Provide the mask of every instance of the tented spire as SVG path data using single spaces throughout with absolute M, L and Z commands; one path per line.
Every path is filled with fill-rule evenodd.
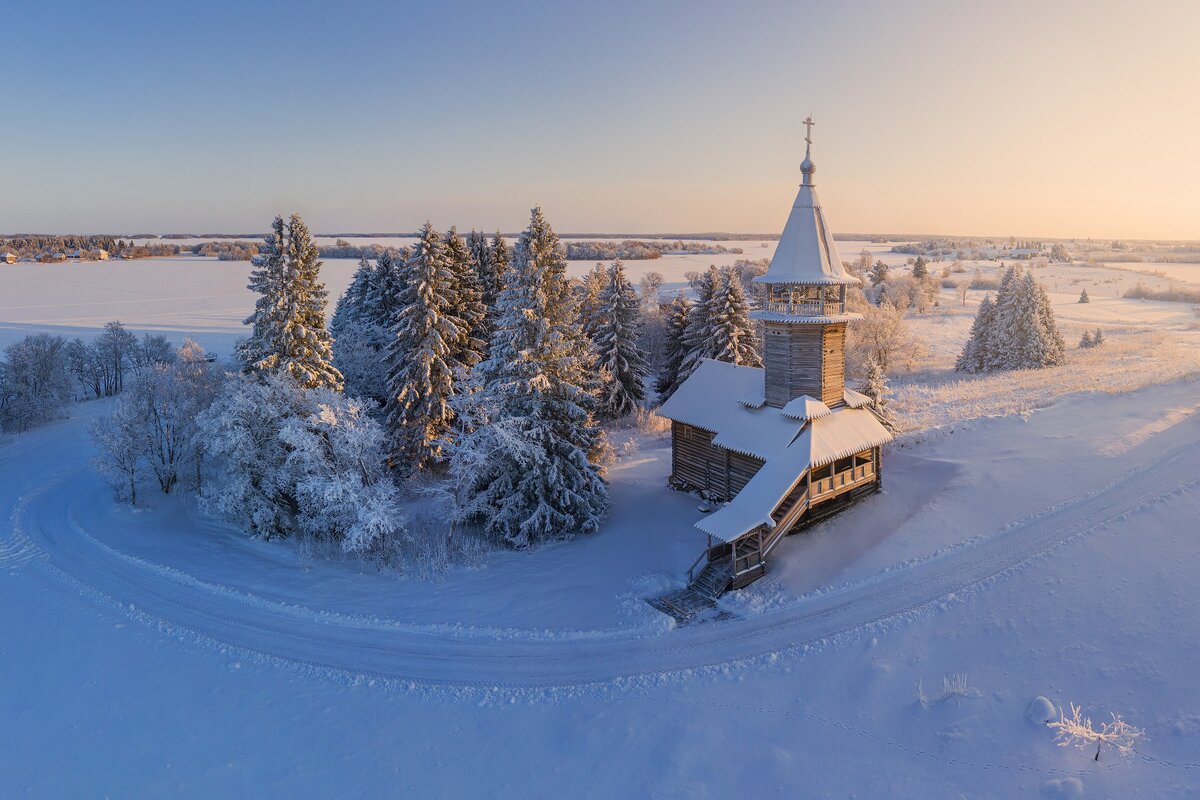
M 811 157 L 811 128 L 815 124 L 810 117 L 803 122 L 809 130 L 805 137 L 806 155 L 801 165 L 803 180 L 767 273 L 754 278 L 754 282 L 770 284 L 838 285 L 855 285 L 861 282 L 846 272 L 836 248 L 832 233 L 826 222 L 812 179 L 816 169 Z

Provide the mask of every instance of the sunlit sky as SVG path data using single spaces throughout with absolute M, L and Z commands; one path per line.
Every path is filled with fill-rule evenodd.
M 13 2 L 4 5 L 0 140 L 0 232 L 234 232 L 263 230 L 276 211 L 299 210 L 319 232 L 411 231 L 427 218 L 439 226 L 520 229 L 536 203 L 560 232 L 780 231 L 799 178 L 804 116 L 813 114 L 818 188 L 836 231 L 1200 239 L 1200 2 L 753 2 L 282 2 Z

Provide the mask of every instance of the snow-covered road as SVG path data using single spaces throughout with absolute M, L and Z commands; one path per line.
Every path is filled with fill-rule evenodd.
M 854 630 L 909 615 L 933 604 L 953 602 L 1067 541 L 1133 515 L 1200 483 L 1200 422 L 1195 417 L 1174 426 L 1171 447 L 1139 451 L 1143 460 L 1118 479 L 1021 520 L 1001 521 L 964 544 L 823 593 L 806 596 L 756 616 L 684 627 L 653 637 L 613 634 L 589 638 L 542 641 L 492 638 L 429 629 L 399 621 L 359 618 L 284 604 L 204 582 L 182 572 L 118 551 L 88 533 L 89 515 L 73 503 L 73 490 L 87 465 L 78 447 L 86 420 L 80 417 L 19 437 L 0 453 L 0 469 L 7 478 L 0 492 L 0 514 L 11 521 L 0 539 L 0 570 L 42 570 L 87 597 L 119 607 L 139 619 L 175 635 L 316 670 L 329 670 L 358 678 L 461 687 L 549 688 L 606 682 L 616 679 L 702 669 L 776 654 L 824 642 Z

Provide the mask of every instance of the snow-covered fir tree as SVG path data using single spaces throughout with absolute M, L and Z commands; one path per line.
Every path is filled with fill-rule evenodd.
M 956 371 L 975 373 L 987 371 L 989 362 L 990 333 L 994 315 L 994 305 L 990 295 L 985 295 L 979 307 L 965 346 L 955 365 Z
M 656 379 L 655 387 L 659 402 L 665 402 L 680 382 L 679 375 L 686 352 L 685 336 L 692 306 L 684 292 L 680 291 L 672 301 L 667 314 L 665 344 L 661 369 Z
M 594 343 L 602 379 L 598 401 L 598 414 L 605 419 L 617 419 L 632 413 L 645 400 L 645 381 L 649 375 L 649 368 L 639 346 L 639 298 L 632 284 L 627 280 L 622 263 L 618 260 L 609 267 L 607 281 L 600 295 L 600 306 L 595 324 Z
M 254 313 L 244 321 L 253 328 L 249 339 L 239 345 L 238 355 L 247 371 L 286 373 L 306 388 L 326 387 L 339 391 L 343 388 L 343 377 L 332 364 L 332 338 L 325 325 L 326 288 L 319 278 L 321 263 L 316 245 L 300 215 L 293 214 L 285 227 L 281 217 L 276 217 L 261 253 L 260 266 L 252 272 L 249 288 L 260 294 Z
M 460 321 L 455 318 L 453 293 L 455 276 L 441 235 L 427 221 L 404 267 L 404 282 L 393 327 L 393 338 L 387 350 L 389 397 L 387 411 L 387 428 L 393 465 L 404 473 L 439 460 L 453 416 L 449 401 L 454 392 L 455 354 L 463 338 Z
M 338 301 L 330 323 L 330 330 L 334 338 L 333 350 L 335 366 L 343 376 L 346 392 L 353 396 L 369 398 L 381 403 L 386 396 L 386 373 L 382 366 L 382 350 L 388 340 L 387 328 L 379 323 L 379 316 L 373 306 L 380 294 L 381 270 L 386 262 L 390 269 L 390 253 L 384 253 L 373 263 L 362 257 L 349 287 Z
M 459 337 L 450 356 L 463 374 L 482 360 L 486 350 L 486 325 L 487 308 L 483 300 L 478 265 L 474 255 L 463 238 L 459 235 L 453 226 L 447 233 L 445 239 L 446 256 L 451 273 L 451 279 L 448 293 L 451 301 L 450 313 L 459 329 Z
M 464 435 L 453 445 L 450 466 L 457 497 L 457 519 L 478 522 L 513 546 L 526 547 L 548 539 L 597 529 L 607 509 L 608 491 L 596 459 L 604 447 L 603 433 L 592 420 L 594 400 L 587 388 L 588 372 L 595 369 L 588 342 L 579 324 L 577 303 L 565 274 L 565 252 L 539 207 L 533 209 L 529 227 L 521 236 L 498 305 L 500 312 L 487 359 L 474 371 L 475 390 L 461 398 Z
M 718 287 L 710 302 L 709 325 L 711 331 L 713 359 L 733 364 L 756 367 L 761 365 L 754 325 L 749 316 L 750 311 L 741 282 L 732 272 L 727 271 L 720 277 Z
M 1004 273 L 994 302 L 989 303 L 987 297 L 981 305 L 967 342 L 955 368 L 967 372 L 1037 368 L 1061 364 L 1065 356 L 1065 343 L 1057 328 L 1048 295 L 1030 272 L 1024 272 L 1016 267 L 1008 267 Z
M 1093 346 L 1098 347 L 1102 346 L 1106 342 L 1103 332 L 1100 328 L 1097 328 L 1093 337 Z
M 887 280 L 889 271 L 888 265 L 881 260 L 877 260 L 870 270 L 868 274 L 872 286 L 878 286 Z
M 895 421 L 889 403 L 889 390 L 885 371 L 877 361 L 873 359 L 868 362 L 866 380 L 863 392 L 871 401 L 870 407 L 889 430 L 895 430 Z
M 1090 349 L 1096 345 L 1091 332 L 1085 329 L 1077 346 L 1081 349 Z
M 1087 288 L 1082 289 L 1082 290 L 1077 303 L 1083 304 L 1090 303 L 1090 298 L 1086 289 Z
M 721 285 L 721 275 L 715 266 L 710 266 L 708 270 L 696 278 L 692 284 L 697 297 L 691 308 L 683 339 L 684 345 L 684 354 L 678 371 L 676 383 L 667 394 L 672 394 L 695 371 L 703 358 L 714 358 L 716 354 L 716 341 L 713 330 L 711 317 L 713 301 Z
M 604 309 L 602 296 L 609 282 L 608 270 L 603 263 L 597 262 L 591 270 L 584 276 L 580 290 L 579 311 L 583 329 L 587 336 L 594 341 L 602 313 Z

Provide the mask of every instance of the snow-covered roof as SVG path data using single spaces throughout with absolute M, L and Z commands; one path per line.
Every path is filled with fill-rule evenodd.
M 808 395 L 801 395 L 784 405 L 780 413 L 785 416 L 801 420 L 815 419 L 832 413 L 831 409 L 821 401 Z
M 801 166 L 803 180 L 769 267 L 766 273 L 752 280 L 759 283 L 786 283 L 817 285 L 858 285 L 861 281 L 848 273 L 843 266 L 812 181 L 815 167 L 811 159 L 811 138 L 806 137 L 807 146 L 805 159 Z
M 764 460 L 764 465 L 728 505 L 697 523 L 698 528 L 729 542 L 762 524 L 774 526 L 769 515 L 805 471 L 890 441 L 892 437 L 871 410 L 861 407 L 870 401 L 860 393 L 846 389 L 846 407 L 835 409 L 805 394 L 778 408 L 764 405 L 764 370 L 705 359 L 657 412 L 663 417 L 714 432 L 714 445 Z
M 769 459 L 746 485 L 727 505 L 699 521 L 695 526 L 723 541 L 732 541 L 761 525 L 773 528 L 775 524 L 770 515 L 805 472 L 859 452 L 891 441 L 893 437 L 870 410 L 843 408 L 808 423 L 790 445 Z
M 657 412 L 663 417 L 715 432 L 714 443 L 726 449 L 765 460 L 789 444 L 800 431 L 804 420 L 781 416 L 780 409 L 765 406 L 760 399 L 764 397 L 764 370 L 705 359 Z M 757 405 L 752 405 L 757 397 Z
M 847 406 L 851 408 L 863 408 L 871 404 L 871 398 L 866 395 L 854 390 L 848 388 L 844 388 L 844 401 Z

